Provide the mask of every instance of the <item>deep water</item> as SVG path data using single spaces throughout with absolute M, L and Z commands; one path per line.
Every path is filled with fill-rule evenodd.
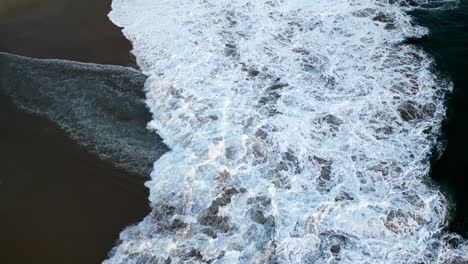
M 468 60 L 468 0 L 461 0 L 458 9 L 434 11 L 421 11 L 413 12 L 417 23 L 426 27 L 430 30 L 430 34 L 421 40 L 417 44 L 421 46 L 436 59 L 437 69 L 441 74 L 449 77 L 454 82 L 454 92 L 447 97 L 448 109 L 448 117 L 444 127 L 445 137 L 447 141 L 446 149 L 439 160 L 434 162 L 432 170 L 432 177 L 439 183 L 455 204 L 454 217 L 450 226 L 451 230 L 468 237 L 468 193 L 466 189 L 468 182 Z

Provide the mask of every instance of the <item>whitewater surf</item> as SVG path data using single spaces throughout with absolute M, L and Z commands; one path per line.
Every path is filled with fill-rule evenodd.
M 439 77 L 432 67 L 433 60 L 418 47 L 404 43 L 409 38 L 420 38 L 429 32 L 415 24 L 406 12 L 418 8 L 455 8 L 455 1 L 303 0 L 250 1 L 246 0 L 190 1 L 114 0 L 110 17 L 132 42 L 139 66 L 148 77 L 145 85 L 146 103 L 154 116 L 148 127 L 158 132 L 171 150 L 155 162 L 148 186 L 153 212 L 140 223 L 123 231 L 119 242 L 105 263 L 448 263 L 463 263 L 468 260 L 468 244 L 455 234 L 447 232 L 448 202 L 429 178 L 429 158 L 443 148 L 438 142 L 441 124 L 445 117 L 444 95 L 452 89 L 451 83 Z

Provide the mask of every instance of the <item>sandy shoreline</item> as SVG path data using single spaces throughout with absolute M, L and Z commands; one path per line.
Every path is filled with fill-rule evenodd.
M 110 163 L 98 159 L 72 141 L 50 121 L 20 111 L 4 96 L 0 96 L 0 121 L 2 125 L 0 132 L 0 164 L 2 171 L 0 178 L 0 223 L 4 231 L 0 240 L 1 253 L 0 263 L 98 263 L 104 260 L 124 227 L 137 222 L 149 213 L 147 189 L 143 185 L 143 180 L 116 168 Z M 111 1 L 79 0 L 42 0 L 30 5 L 20 5 L 11 12 L 0 12 L 0 51 L 38 58 L 54 58 L 106 64 L 134 65 L 129 53 L 130 44 L 107 18 Z

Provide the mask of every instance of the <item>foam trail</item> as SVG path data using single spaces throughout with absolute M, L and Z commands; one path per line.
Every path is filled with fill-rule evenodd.
M 145 125 L 151 118 L 144 103 L 143 87 L 146 77 L 136 70 L 124 67 L 81 63 L 59 60 L 41 60 L 0 53 L 0 91 L 11 98 L 18 107 L 29 112 L 44 116 L 55 122 L 80 144 L 93 151 L 103 158 L 112 161 L 118 166 L 136 174 L 145 175 L 150 172 L 153 162 L 166 152 L 167 148 L 162 142 L 158 135 L 147 130 Z
M 419 38 L 427 33 L 426 29 L 414 25 L 406 11 L 418 8 L 446 8 L 455 5 L 455 1 L 303 0 L 278 0 L 260 1 L 238 0 L 114 0 L 110 17 L 133 43 L 139 65 L 150 78 L 146 81 L 147 103 L 154 117 L 149 126 L 157 131 L 172 150 L 157 161 L 148 184 L 153 212 L 139 224 L 122 232 L 121 240 L 105 263 L 415 263 L 463 263 L 468 261 L 468 244 L 457 235 L 446 232 L 448 209 L 446 198 L 429 182 L 429 157 L 436 147 L 441 123 L 445 116 L 444 96 L 452 86 L 430 71 L 432 60 L 418 47 L 402 44 L 406 38 Z

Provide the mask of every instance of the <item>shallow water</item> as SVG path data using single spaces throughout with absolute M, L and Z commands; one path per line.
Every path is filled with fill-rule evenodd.
M 0 92 L 10 97 L 17 106 L 25 111 L 46 117 L 56 123 L 81 145 L 96 153 L 102 158 L 111 161 L 116 165 L 137 175 L 149 175 L 153 162 L 159 158 L 167 149 L 157 134 L 147 130 L 146 125 L 151 116 L 144 104 L 143 88 L 146 76 L 131 68 L 81 63 L 59 60 L 40 60 L 0 53 Z

